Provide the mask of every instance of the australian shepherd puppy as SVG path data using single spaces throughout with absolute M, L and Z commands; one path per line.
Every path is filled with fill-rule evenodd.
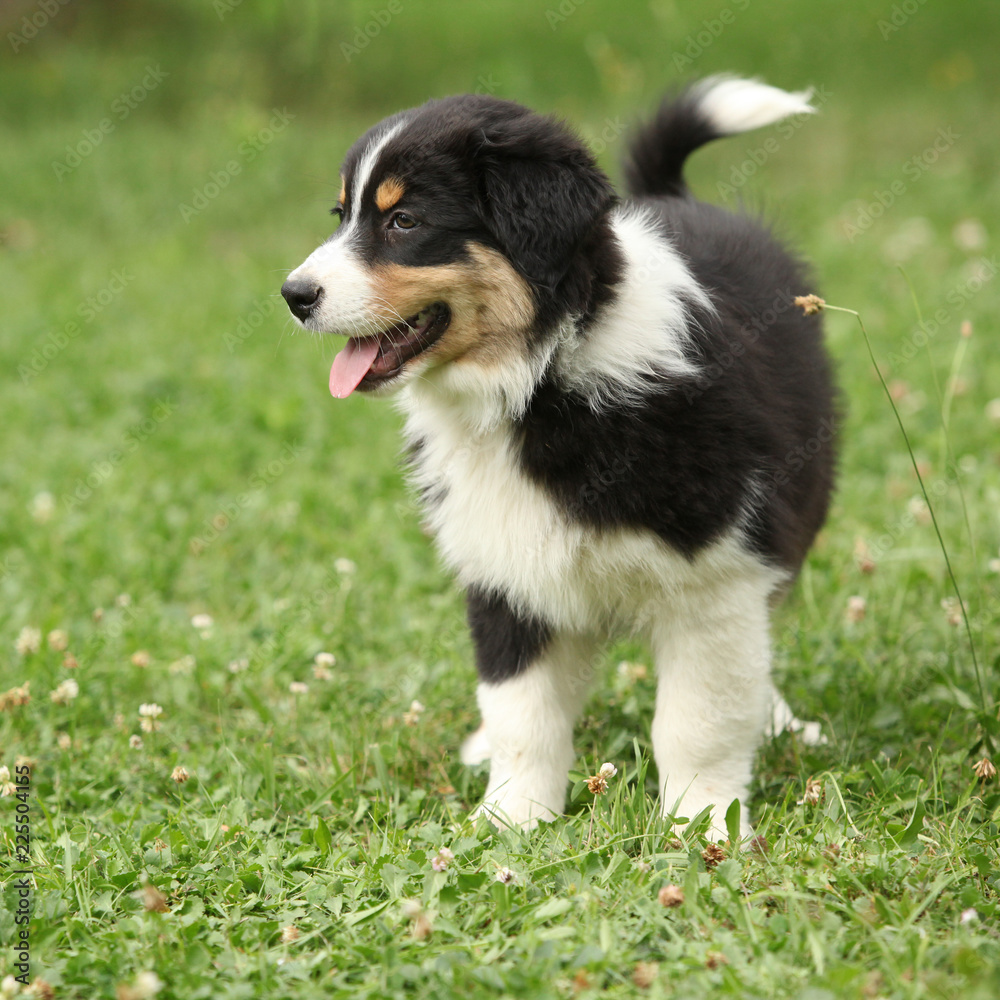
M 602 646 L 619 634 L 640 634 L 651 642 L 658 680 L 652 736 L 664 814 L 683 822 L 711 809 L 712 828 L 721 832 L 728 806 L 739 799 L 745 834 L 751 765 L 776 703 L 783 719 L 791 717 L 770 684 L 769 610 L 793 580 L 826 514 L 833 478 L 834 394 L 819 318 L 791 306 L 794 297 L 814 290 L 806 271 L 757 220 L 696 201 L 682 179 L 686 156 L 708 141 L 811 112 L 807 93 L 788 93 L 752 80 L 716 77 L 696 84 L 665 104 L 633 140 L 624 170 L 630 198 L 620 198 L 583 143 L 562 123 L 488 95 L 452 97 L 395 114 L 370 129 L 349 149 L 342 168 L 337 231 L 290 274 L 281 292 L 302 328 L 348 337 L 330 372 L 330 391 L 339 399 L 357 391 L 396 397 L 406 417 L 410 472 L 441 554 L 465 588 L 478 669 L 482 728 L 465 744 L 465 761 L 491 760 L 482 812 L 510 825 L 529 825 L 563 811 L 577 719 Z

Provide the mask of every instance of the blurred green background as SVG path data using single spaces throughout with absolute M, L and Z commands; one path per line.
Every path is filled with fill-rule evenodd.
M 908 997 L 923 994 L 924 927 L 906 907 L 927 889 L 905 851 L 884 842 L 887 816 L 903 830 L 918 804 L 936 817 L 962 814 L 970 829 L 936 820 L 943 894 L 934 915 L 944 942 L 937 965 L 993 991 L 995 942 L 957 924 L 961 909 L 995 907 L 995 886 L 948 861 L 981 835 L 995 866 L 996 795 L 966 810 L 978 718 L 995 715 L 1000 509 L 997 229 L 1000 224 L 1000 3 L 735 0 L 699 3 L 636 0 L 277 2 L 246 0 L 7 0 L 0 8 L 0 362 L 4 408 L 0 456 L 0 691 L 31 681 L 32 703 L 0 716 L 1 758 L 36 758 L 37 850 L 46 854 L 35 933 L 47 976 L 81 998 L 133 978 L 154 948 L 162 975 L 178 946 L 193 957 L 189 983 L 180 969 L 170 996 L 289 995 L 274 985 L 241 992 L 247 951 L 277 960 L 284 922 L 309 927 L 314 996 L 340 966 L 345 994 L 399 973 L 392 926 L 358 923 L 345 953 L 315 951 L 339 907 L 381 906 L 383 849 L 423 878 L 408 838 L 433 850 L 482 794 L 483 774 L 460 766 L 454 750 L 477 721 L 461 596 L 437 563 L 397 469 L 398 417 L 383 401 L 327 395 L 331 342 L 296 333 L 278 293 L 284 275 L 330 233 L 341 157 L 359 133 L 387 113 L 448 93 L 483 90 L 565 117 L 581 131 L 615 180 L 627 127 L 682 81 L 724 71 L 758 77 L 786 89 L 815 88 L 818 115 L 712 144 L 693 158 L 687 174 L 699 197 L 760 212 L 813 263 L 825 298 L 862 312 L 937 504 L 938 518 L 969 607 L 985 683 L 976 681 L 939 549 L 897 428 L 852 317 L 826 315 L 847 411 L 837 500 L 799 584 L 777 619 L 777 677 L 799 716 L 823 719 L 831 743 L 812 749 L 782 739 L 762 750 L 754 792 L 754 819 L 785 839 L 786 870 L 743 874 L 756 892 L 782 880 L 839 916 L 790 935 L 764 913 L 755 966 L 721 971 L 704 967 L 704 923 L 725 942 L 745 900 L 695 913 L 674 948 L 690 960 L 689 995 L 792 995 L 826 960 L 861 992 L 875 965 Z M 845 850 L 842 901 L 832 902 L 817 864 L 799 784 L 821 771 L 840 781 L 871 858 L 892 857 L 892 871 L 857 889 Z M 631 760 L 633 736 L 647 749 L 652 676 L 626 692 L 612 664 L 648 654 L 630 644 L 611 653 L 578 739 L 581 773 L 594 762 Z M 618 968 L 659 955 L 642 928 L 663 917 L 641 874 L 627 866 L 606 885 L 641 902 L 617 907 Z M 547 995 L 552 963 L 575 961 L 570 941 L 538 959 L 530 933 L 496 964 L 505 976 L 539 977 L 521 995 Z M 183 916 L 164 937 L 131 894 L 152 872 Z M 590 838 L 579 799 L 576 817 L 518 860 L 527 869 L 550 848 L 582 884 L 558 837 Z M 469 881 L 454 898 L 474 942 L 493 902 Z M 137 753 L 138 704 L 164 705 L 164 731 Z M 254 887 L 254 920 L 227 922 L 233 884 Z M 885 927 L 854 919 L 855 892 L 877 894 Z M 285 873 L 286 850 L 314 860 L 319 843 L 328 869 Z M 311 661 L 320 649 L 339 658 L 332 681 L 312 678 Z M 595 904 L 580 934 L 604 942 L 604 912 Z M 195 984 L 211 960 L 234 992 Z M 414 698 L 428 706 L 419 728 L 397 724 Z M 380 822 L 403 840 L 380 848 L 368 838 Z M 69 705 L 48 697 L 68 677 L 80 685 Z M 178 762 L 196 776 L 180 791 L 168 779 Z M 657 786 L 629 771 L 639 801 Z M 174 854 L 161 864 L 150 843 L 161 836 Z M 487 864 L 473 841 L 465 871 Z M 224 847 L 214 840 L 223 822 L 237 832 Z M 310 696 L 289 696 L 289 684 L 308 680 Z M 54 628 L 67 632 L 67 651 L 45 636 Z M 211 614 L 212 628 L 193 630 L 193 615 Z M 432 970 L 425 995 L 445 996 Z M 540 922 L 574 924 L 545 908 Z M 843 821 L 828 796 L 829 830 Z

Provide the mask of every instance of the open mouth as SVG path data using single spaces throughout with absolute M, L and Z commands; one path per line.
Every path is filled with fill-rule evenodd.
M 390 328 L 376 335 L 350 339 L 334 360 L 330 374 L 330 393 L 337 398 L 344 398 L 358 388 L 365 390 L 373 389 L 396 377 L 407 362 L 433 345 L 447 329 L 452 314 L 445 303 L 437 302 Z

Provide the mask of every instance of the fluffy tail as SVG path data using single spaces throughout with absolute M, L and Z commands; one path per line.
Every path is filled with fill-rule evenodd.
M 757 81 L 721 75 L 707 78 L 692 85 L 677 95 L 664 100 L 654 118 L 641 129 L 631 141 L 624 166 L 627 189 L 634 195 L 686 195 L 688 190 L 683 177 L 683 163 L 693 151 L 711 140 L 772 124 L 790 115 L 816 111 L 809 103 L 812 91 L 790 93 Z

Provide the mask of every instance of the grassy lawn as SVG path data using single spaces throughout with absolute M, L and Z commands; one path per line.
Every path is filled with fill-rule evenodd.
M 899 8 L 850 2 L 826 13 L 802 2 L 720 3 L 694 15 L 667 3 L 635 4 L 631 15 L 601 3 L 458 5 L 304 3 L 295 18 L 274 4 L 181 2 L 93 13 L 66 6 L 20 48 L 7 37 L 0 76 L 3 433 L 0 454 L 0 765 L 30 761 L 31 974 L 65 998 L 154 996 L 163 998 L 584 997 L 995 998 L 1000 992 L 998 785 L 972 770 L 996 739 L 1000 602 L 1000 402 L 996 12 L 985 4 Z M 696 829 L 679 838 L 659 820 L 649 734 L 654 686 L 647 649 L 629 643 L 609 651 L 577 737 L 577 777 L 567 818 L 525 835 L 468 823 L 486 775 L 457 761 L 459 742 L 478 722 L 462 597 L 438 564 L 397 468 L 399 418 L 385 402 L 327 395 L 332 345 L 294 332 L 277 291 L 283 276 L 328 233 L 340 157 L 357 134 L 386 112 L 444 93 L 481 88 L 568 116 L 592 141 L 615 178 L 625 124 L 679 79 L 730 69 L 816 90 L 821 115 L 715 144 L 691 163 L 690 181 L 705 199 L 762 210 L 816 266 L 820 294 L 861 313 L 914 449 L 968 614 L 968 632 L 905 444 L 853 316 L 827 314 L 846 410 L 839 489 L 830 520 L 775 626 L 778 682 L 800 717 L 822 720 L 829 743 L 807 748 L 787 733 L 761 750 L 751 818 L 766 844 L 710 851 Z M 17 896 L 16 796 L 1 797 L 0 979 L 16 973 Z M 583 779 L 609 760 L 620 769 L 605 796 L 593 797 Z M 5 36 L 40 7 L 26 3 L 3 18 Z M 360 47 L 372 10 L 385 20 Z M 2 693 L 29 684 L 30 701 Z

